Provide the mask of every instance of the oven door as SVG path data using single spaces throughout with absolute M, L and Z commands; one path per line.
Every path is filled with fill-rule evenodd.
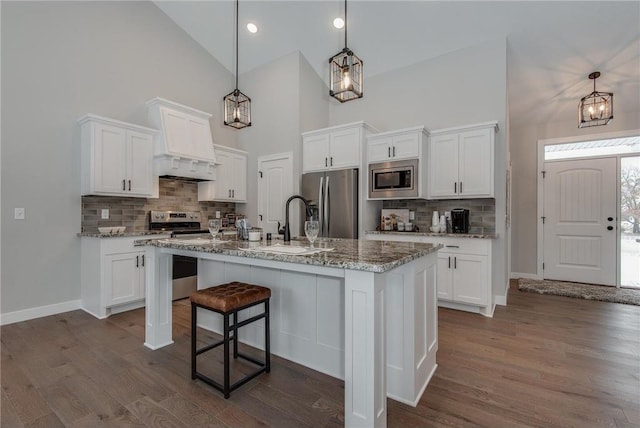
M 173 255 L 173 273 L 172 277 L 173 293 L 173 300 L 176 300 L 186 298 L 190 296 L 191 292 L 197 290 L 197 258 Z
M 418 196 L 418 159 L 404 161 L 369 164 L 369 198 L 374 199 L 410 198 Z

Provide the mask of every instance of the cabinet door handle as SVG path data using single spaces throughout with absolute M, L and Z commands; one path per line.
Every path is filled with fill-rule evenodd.
M 454 257 L 454 269 L 457 269 L 457 257 Z
M 391 155 L 391 147 L 388 147 L 388 156 L 390 159 Z
M 128 180 L 128 190 L 131 191 L 131 180 Z
M 459 186 L 460 190 L 461 195 L 463 192 L 463 188 L 462 181 L 461 181 Z
M 235 198 L 235 189 L 232 189 L 232 198 Z
M 136 256 L 136 268 L 140 267 L 139 266 L 139 256 Z
M 448 260 L 448 267 L 450 270 L 451 266 L 451 258 L 449 255 Z
M 145 255 L 140 256 L 142 257 L 142 267 L 146 266 L 145 265 Z
M 328 165 L 328 160 L 326 156 L 325 158 L 325 167 L 329 166 Z
M 125 191 L 126 189 L 126 180 L 124 179 L 122 180 L 123 186 L 122 190 Z
M 259 215 L 258 216 L 261 223 L 263 220 L 263 216 L 261 214 Z
M 396 149 L 394 145 L 392 151 L 393 157 L 397 156 L 396 155 Z
M 330 157 L 330 166 L 333 166 L 333 157 Z
M 454 194 L 457 193 L 457 182 L 454 182 Z
M 228 189 L 228 197 L 231 198 L 231 191 L 232 190 Z

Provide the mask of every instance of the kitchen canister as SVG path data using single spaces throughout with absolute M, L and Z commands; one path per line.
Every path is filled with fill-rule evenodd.
M 259 230 L 249 230 L 248 235 L 248 240 L 251 241 L 260 241 L 261 239 L 261 231 Z
M 433 213 L 432 222 L 432 226 L 439 226 L 439 215 L 438 211 L 434 211 Z

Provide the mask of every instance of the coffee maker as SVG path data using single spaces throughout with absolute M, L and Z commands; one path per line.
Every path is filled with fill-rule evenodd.
M 451 215 L 452 233 L 469 233 L 469 210 L 461 208 L 456 208 L 451 210 Z

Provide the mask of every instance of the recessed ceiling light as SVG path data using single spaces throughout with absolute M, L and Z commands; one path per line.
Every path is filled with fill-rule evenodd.
M 344 21 L 342 18 L 338 17 L 333 20 L 333 24 L 335 28 L 340 29 L 344 27 Z
M 247 26 L 247 30 L 251 33 L 257 33 L 258 29 L 258 27 L 253 23 L 248 23 Z

